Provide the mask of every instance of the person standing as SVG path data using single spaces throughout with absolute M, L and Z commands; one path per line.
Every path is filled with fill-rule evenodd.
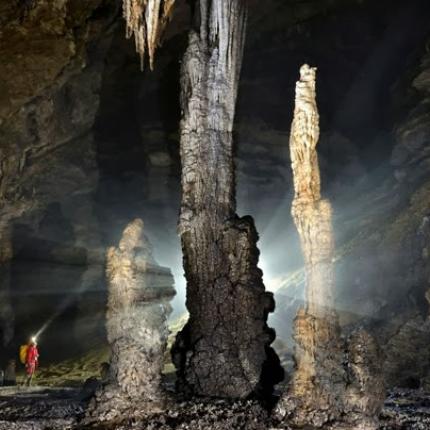
M 30 386 L 38 364 L 39 355 L 39 351 L 38 351 L 36 339 L 32 338 L 28 346 L 26 356 L 25 365 L 26 369 L 27 377 L 25 385 Z

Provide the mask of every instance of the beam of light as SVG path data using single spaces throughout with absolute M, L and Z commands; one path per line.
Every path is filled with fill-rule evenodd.
M 103 266 L 101 265 L 93 264 L 88 266 L 86 270 L 82 275 L 81 285 L 79 289 L 68 294 L 64 299 L 59 305 L 52 315 L 47 319 L 39 329 L 34 336 L 39 340 L 40 337 L 62 313 L 78 300 L 81 295 L 91 290 L 91 287 L 94 283 L 95 279 L 98 279 L 100 275 L 102 276 L 104 272 Z
M 63 300 L 57 309 L 44 323 L 36 333 L 33 337 L 34 337 L 38 340 L 41 336 L 49 327 L 54 321 L 54 320 L 62 314 L 77 298 L 78 297 L 76 293 L 72 293 L 74 294 L 71 294 Z

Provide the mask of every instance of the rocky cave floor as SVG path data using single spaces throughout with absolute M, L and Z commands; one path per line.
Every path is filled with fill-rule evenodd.
M 267 410 L 254 400 L 232 402 L 221 400 L 204 401 L 200 400 L 190 401 L 178 401 L 175 407 L 162 414 L 157 414 L 139 421 L 127 420 L 121 425 L 96 427 L 80 424 L 85 411 L 85 403 L 82 390 L 75 388 L 19 387 L 0 388 L 0 430 L 47 430 L 66 429 L 82 430 L 92 428 L 103 430 L 126 430 L 130 429 L 165 430 L 177 429 L 184 430 L 229 430 L 233 429 L 260 430 L 286 429 L 270 419 Z M 430 429 L 430 393 L 417 390 L 393 390 L 389 394 L 382 412 L 380 430 L 423 430 Z

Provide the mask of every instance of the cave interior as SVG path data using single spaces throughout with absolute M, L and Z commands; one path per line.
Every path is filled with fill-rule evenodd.
M 107 250 L 118 245 L 126 227 L 134 219 L 141 218 L 157 264 L 172 270 L 176 292 L 168 322 L 172 334 L 168 345 L 187 320 L 186 291 L 178 216 L 181 206 L 181 121 L 185 117 L 181 103 L 181 69 L 190 31 L 195 25 L 194 1 L 177 0 L 156 54 L 153 71 L 147 63 L 142 71 L 133 38 L 127 40 L 120 2 L 112 0 L 68 1 L 0 0 L 0 260 L 0 369 L 17 356 L 20 346 L 38 331 L 41 352 L 38 384 L 50 386 L 81 386 L 87 378 L 97 376 L 99 364 L 110 358 L 105 324 L 108 289 L 105 271 Z M 290 128 L 294 112 L 294 91 L 300 67 L 306 63 L 317 67 L 317 102 L 320 118 L 319 163 L 323 196 L 332 203 L 335 250 L 333 261 L 335 277 L 334 302 L 344 336 L 363 326 L 376 340 L 382 352 L 381 376 L 387 389 L 430 391 L 430 56 L 430 3 L 425 0 L 268 0 L 264 2 L 249 0 L 247 29 L 233 130 L 236 213 L 253 217 L 258 234 L 259 264 L 266 290 L 274 294 L 275 309 L 268 317 L 268 325 L 277 331 L 273 346 L 286 375 L 279 387 L 286 386 L 294 373 L 294 320 L 305 299 L 306 276 L 299 236 L 290 213 L 294 192 L 289 146 Z M 170 356 L 164 370 L 169 381 L 175 378 Z

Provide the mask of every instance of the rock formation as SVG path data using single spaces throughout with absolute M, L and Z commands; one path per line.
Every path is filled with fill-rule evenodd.
M 244 42 L 247 10 L 244 1 L 223 0 L 213 3 L 203 0 L 200 3 L 200 29 L 190 32 L 188 48 L 184 57 L 181 75 L 181 99 L 183 114 L 181 125 L 182 201 L 179 228 L 181 237 L 187 286 L 187 306 L 190 316 L 188 323 L 178 336 L 173 349 L 173 359 L 178 371 L 178 387 L 187 392 L 204 396 L 232 398 L 243 398 L 260 389 L 270 389 L 282 376 L 277 357 L 269 346 L 274 339 L 274 333 L 266 324 L 268 313 L 275 309 L 272 295 L 265 292 L 261 270 L 257 267 L 259 251 L 256 246 L 258 236 L 251 217 L 238 218 L 236 214 L 232 133 L 235 107 Z
M 126 21 L 126 37 L 129 38 L 133 35 L 135 40 L 136 50 L 140 56 L 141 62 L 141 68 L 143 70 L 145 53 L 148 52 L 150 63 L 150 68 L 153 70 L 155 51 L 160 43 L 160 37 L 168 22 L 172 13 L 175 0 L 123 0 L 123 14 Z
M 296 103 L 290 138 L 290 152 L 293 175 L 295 195 L 292 206 L 292 215 L 300 237 L 307 275 L 307 282 L 306 297 L 308 313 L 318 317 L 325 317 L 333 308 L 333 291 L 334 277 L 333 273 L 334 243 L 332 228 L 331 206 L 329 201 L 321 198 L 321 192 L 320 175 L 316 148 L 319 138 L 319 117 L 316 102 L 315 82 L 316 76 L 316 68 L 311 68 L 307 65 L 303 65 L 300 71 L 300 79 L 297 83 L 296 90 Z
M 278 409 L 281 415 L 290 414 L 290 419 L 294 424 L 321 427 L 329 423 L 352 420 L 357 428 L 372 429 L 372 420 L 378 413 L 384 398 L 381 377 L 372 367 L 378 368 L 378 350 L 372 338 L 364 332 L 353 335 L 351 342 L 347 347 L 342 339 L 333 300 L 334 280 L 334 237 L 332 229 L 332 211 L 329 201 L 322 199 L 318 157 L 316 148 L 319 138 L 319 117 L 316 102 L 316 69 L 304 64 L 300 70 L 300 79 L 297 83 L 294 117 L 291 129 L 290 150 L 295 194 L 292 206 L 292 215 L 300 237 L 306 273 L 305 308 L 300 310 L 295 318 L 296 368 L 288 392 L 281 401 Z M 343 415 L 353 409 L 357 416 L 347 415 L 344 420 Z M 346 357 L 344 353 L 345 347 L 348 351 Z M 350 367 L 344 367 L 345 360 Z M 369 375 L 375 379 L 369 382 Z
M 107 334 L 111 349 L 110 373 L 108 382 L 97 392 L 90 406 L 88 415 L 100 421 L 114 421 L 126 416 L 130 417 L 157 412 L 164 408 L 167 397 L 161 385 L 161 378 L 168 335 L 167 318 L 170 312 L 169 301 L 175 293 L 172 275 L 168 269 L 157 266 L 153 258 L 151 248 L 143 234 L 143 221 L 137 218 L 126 227 L 118 247 L 108 249 L 106 270 L 108 286 Z
M 295 338 L 297 345 L 296 356 L 297 368 L 292 381 L 289 394 L 300 402 L 295 419 L 299 424 L 309 422 L 317 425 L 321 425 L 340 415 L 342 408 L 341 399 L 344 387 L 345 373 L 341 364 L 343 351 L 337 319 L 333 306 L 333 285 L 334 281 L 333 270 L 334 245 L 331 218 L 331 207 L 329 202 L 321 198 L 320 176 L 316 148 L 319 138 L 319 118 L 316 102 L 315 83 L 316 69 L 304 64 L 300 71 L 300 78 L 296 87 L 296 104 L 290 139 L 290 150 L 295 193 L 292 209 L 292 215 L 300 237 L 307 277 L 305 298 L 307 307 L 299 311 L 295 321 Z
M 351 334 L 347 340 L 346 364 L 347 382 L 344 404 L 344 419 L 353 429 L 360 430 L 370 430 L 378 427 L 378 417 L 381 411 L 386 395 L 383 379 L 383 368 L 381 356 L 381 352 L 377 343 L 373 337 L 363 329 L 358 329 Z

